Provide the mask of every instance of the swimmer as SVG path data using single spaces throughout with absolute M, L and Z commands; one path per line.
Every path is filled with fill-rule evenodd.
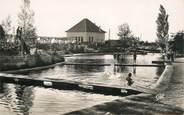
M 127 85 L 130 86 L 134 83 L 134 82 L 131 77 L 132 77 L 132 73 L 129 73 L 126 79 L 127 81 Z

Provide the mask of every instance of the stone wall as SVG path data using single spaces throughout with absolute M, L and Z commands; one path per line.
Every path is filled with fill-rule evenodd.
M 26 68 L 36 67 L 48 65 L 53 64 L 58 62 L 62 62 L 64 61 L 64 57 L 56 54 L 48 55 L 50 54 L 40 54 L 38 55 L 39 54 L 35 55 L 21 56 L 0 56 L 0 71 L 12 70 Z

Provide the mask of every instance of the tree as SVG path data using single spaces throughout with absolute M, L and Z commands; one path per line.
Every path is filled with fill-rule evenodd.
M 165 50 L 166 52 L 166 49 L 169 37 L 168 33 L 169 29 L 168 16 L 169 16 L 166 12 L 165 8 L 161 5 L 160 5 L 158 17 L 156 21 L 157 25 L 157 32 L 156 34 L 158 38 L 156 42 L 157 42 L 164 52 Z
M 0 24 L 0 40 L 4 40 L 5 38 L 5 32 L 2 26 Z
M 118 35 L 120 40 L 121 40 L 123 48 L 124 47 L 125 48 L 129 47 L 129 42 L 128 44 L 129 40 L 129 39 L 131 35 L 131 31 L 129 25 L 126 23 L 123 24 L 118 27 L 119 29 L 119 33 L 116 35 Z
M 119 26 L 119 31 L 118 35 L 120 39 L 120 40 L 124 40 L 128 38 L 129 36 L 130 38 L 131 32 L 129 25 L 126 23 L 123 24 Z
M 178 52 L 179 53 L 184 53 L 184 31 L 181 31 L 177 32 L 177 33 L 174 38 L 174 50 Z
M 19 14 L 18 15 L 18 24 L 20 28 L 21 26 L 22 30 L 22 39 L 29 45 L 35 45 L 35 41 L 37 36 L 36 31 L 36 29 L 34 25 L 33 26 L 34 20 L 34 11 L 30 9 L 30 0 L 22 0 L 23 4 L 21 7 L 21 10 Z
M 4 20 L 2 21 L 2 25 L 5 31 L 6 36 L 7 35 L 10 34 L 10 33 L 12 29 L 12 24 L 11 17 L 9 16 Z
M 117 34 L 119 37 L 119 38 L 121 41 L 124 48 L 130 47 L 134 47 L 135 48 L 136 47 L 139 40 L 139 37 L 134 37 L 134 36 L 131 31 L 129 25 L 126 23 L 125 23 L 119 26 L 119 33 Z

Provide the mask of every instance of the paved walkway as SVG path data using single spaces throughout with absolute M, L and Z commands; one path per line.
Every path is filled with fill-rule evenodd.
M 174 63 L 174 72 L 170 83 L 169 84 L 169 88 L 164 91 L 160 94 L 158 99 L 155 95 L 147 94 L 143 94 L 125 97 L 125 98 L 106 103 L 81 110 L 72 112 L 67 114 L 90 115 L 116 115 L 116 114 L 120 115 L 125 114 L 132 115 L 143 115 L 141 114 L 148 115 L 174 115 L 183 115 L 184 113 L 184 62 L 184 58 L 179 58 L 181 59 L 177 59 L 177 61 L 182 63 Z

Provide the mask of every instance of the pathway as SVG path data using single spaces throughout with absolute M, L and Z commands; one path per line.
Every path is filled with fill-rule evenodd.
M 174 105 L 180 107 L 182 107 L 184 110 L 184 58 L 178 58 L 176 61 L 179 63 L 174 63 L 174 69 L 173 78 L 172 76 L 170 83 L 169 82 L 169 87 L 164 93 L 163 91 L 164 95 L 164 98 L 160 100 L 162 102 L 168 104 Z

